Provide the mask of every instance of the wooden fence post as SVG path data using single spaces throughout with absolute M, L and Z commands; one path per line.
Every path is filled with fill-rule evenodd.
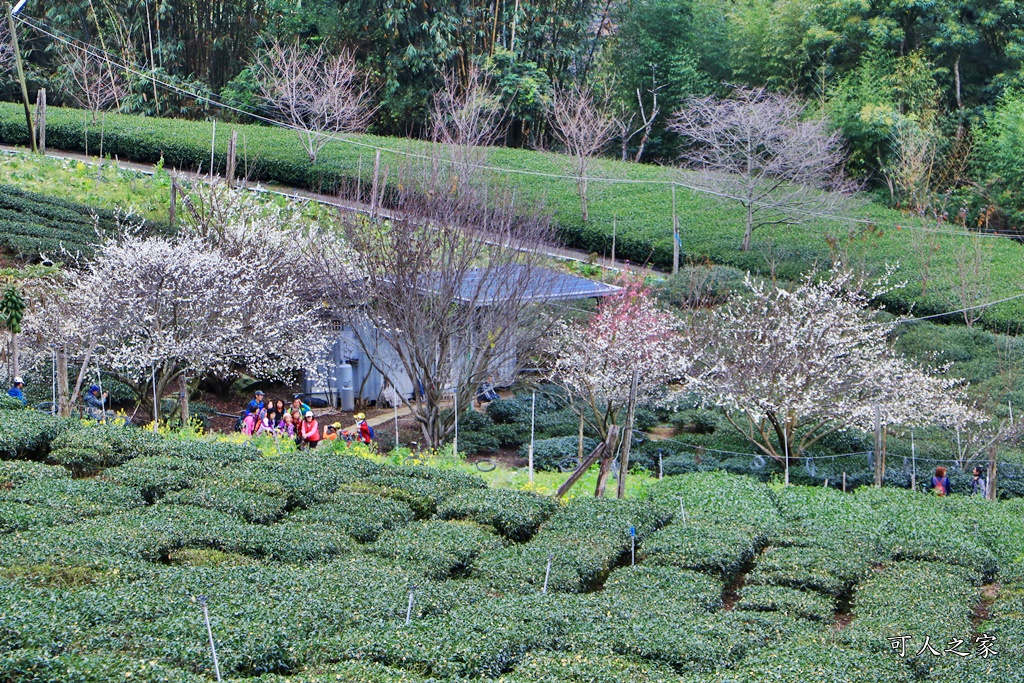
M 227 154 L 226 180 L 229 187 L 234 187 L 234 181 L 236 172 L 237 136 L 237 130 L 232 130 L 228 145 Z
M 45 154 L 46 150 L 46 99 L 47 97 L 45 88 L 40 88 L 37 93 L 36 104 L 36 110 L 37 146 L 40 154 Z
M 169 210 L 169 224 L 172 231 L 176 225 L 176 212 L 177 190 L 176 180 L 172 177 L 171 182 Z

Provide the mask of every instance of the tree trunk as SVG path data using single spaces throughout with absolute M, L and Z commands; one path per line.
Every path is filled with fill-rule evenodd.
M 187 375 L 183 372 L 179 378 L 180 387 L 179 390 L 179 400 L 182 428 L 188 427 L 189 422 L 189 390 L 187 382 Z
M 629 463 L 629 457 L 632 438 L 632 433 L 634 422 L 635 411 L 636 393 L 638 381 L 638 369 L 634 367 L 632 377 L 628 406 L 626 432 L 620 467 L 617 494 L 617 498 L 625 498 L 626 479 Z
M 59 414 L 64 417 L 69 417 L 71 414 L 71 405 L 69 393 L 67 355 L 65 347 L 61 347 L 56 350 L 56 366 L 55 370 L 57 383 L 57 406 Z
M 19 351 L 18 344 L 18 334 L 12 331 L 10 334 L 10 340 L 11 358 L 10 363 L 12 378 L 20 375 Z
M 748 205 L 747 210 L 746 222 L 744 235 L 741 247 L 741 251 L 750 251 L 753 228 L 753 211 L 752 206 Z
M 988 484 L 986 498 L 993 501 L 997 499 L 997 472 L 996 445 L 992 444 L 989 449 L 988 470 L 987 479 L 988 477 Z
M 585 174 L 580 177 L 578 184 L 579 195 L 581 203 L 581 214 L 583 222 L 588 222 L 589 218 L 587 194 L 587 179 Z
M 607 445 L 607 441 L 598 444 L 592 452 L 587 456 L 570 476 L 559 488 L 555 494 L 555 498 L 560 498 L 576 483 L 598 458 L 602 457 Z
M 600 498 L 604 497 L 608 477 L 611 472 L 611 465 L 614 460 L 617 449 L 619 437 L 619 429 L 617 425 L 610 425 L 608 431 L 608 435 L 605 448 L 601 455 L 601 462 L 595 492 L 595 497 Z

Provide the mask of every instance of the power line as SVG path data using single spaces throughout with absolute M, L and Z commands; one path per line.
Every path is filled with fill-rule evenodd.
M 305 132 L 299 127 L 252 112 L 222 101 L 214 95 L 190 91 L 157 77 L 154 72 L 141 70 L 119 61 L 108 52 L 76 38 L 37 19 L 31 19 L 18 15 L 16 20 L 43 34 L 68 45 L 73 45 L 108 64 L 157 84 L 166 89 L 188 97 L 276 127 L 299 132 Z M 994 238 L 1011 237 L 1021 237 L 1017 232 L 980 232 L 942 228 L 934 228 L 845 216 L 796 208 L 791 211 L 807 217 L 860 225 L 866 228 L 879 227 L 934 233 L 939 235 Z M 738 197 L 675 179 L 648 179 L 604 178 L 597 176 L 587 178 L 588 182 L 607 184 L 673 186 L 682 187 L 698 193 L 739 202 Z M 334 133 L 321 133 L 323 138 L 375 151 L 422 160 L 434 160 L 429 155 L 377 145 Z M 561 174 L 480 164 L 468 164 L 471 168 L 498 173 L 536 177 L 554 180 L 576 181 L 577 177 Z

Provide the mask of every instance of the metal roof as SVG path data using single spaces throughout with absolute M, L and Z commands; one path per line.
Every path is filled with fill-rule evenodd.
M 479 305 L 488 305 L 515 295 L 536 303 L 606 297 L 617 292 L 620 288 L 615 286 L 541 267 L 532 267 L 516 264 L 494 269 L 476 268 L 468 270 L 459 285 L 459 292 L 454 298 L 461 303 L 475 303 Z M 422 289 L 427 291 L 449 290 L 451 285 L 425 283 Z

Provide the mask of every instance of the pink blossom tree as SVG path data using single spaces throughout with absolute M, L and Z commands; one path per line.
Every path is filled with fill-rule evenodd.
M 676 316 L 659 308 L 654 297 L 641 278 L 627 278 L 622 281 L 622 291 L 602 302 L 594 316 L 581 323 L 563 323 L 557 327 L 549 348 L 553 358 L 551 378 L 566 389 L 572 410 L 602 437 L 603 445 L 582 463 L 558 491 L 559 496 L 569 489 L 599 456 L 600 464 L 596 495 L 601 497 L 618 449 L 620 420 L 629 407 L 630 395 L 634 394 L 634 406 L 648 403 L 667 393 L 667 385 L 684 377 L 689 364 L 687 355 L 680 352 L 683 324 Z M 636 388 L 632 387 L 635 372 Z M 630 439 L 631 433 L 621 438 Z

